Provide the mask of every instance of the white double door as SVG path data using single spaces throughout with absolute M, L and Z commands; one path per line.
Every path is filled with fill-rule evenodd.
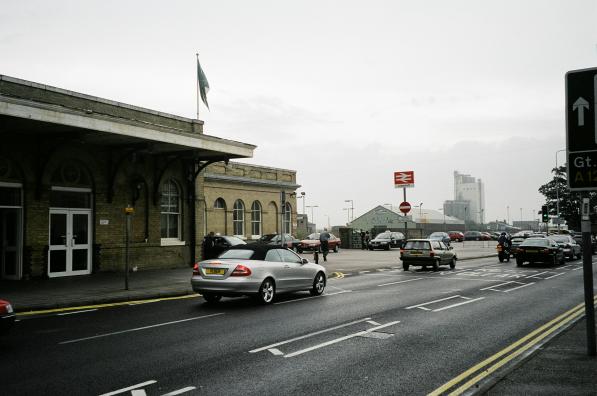
M 85 209 L 50 209 L 50 219 L 48 263 L 48 276 L 52 277 L 76 275 L 91 274 L 91 210 Z

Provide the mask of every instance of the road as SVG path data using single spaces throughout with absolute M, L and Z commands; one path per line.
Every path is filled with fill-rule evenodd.
M 403 272 L 396 262 L 376 263 L 366 272 L 358 272 L 329 280 L 325 295 L 314 298 L 305 293 L 282 296 L 272 306 L 256 306 L 250 298 L 224 299 L 217 305 L 206 305 L 200 297 L 111 308 L 21 318 L 17 330 L 0 342 L 0 366 L 3 394 L 136 395 L 194 394 L 233 395 L 270 394 L 385 395 L 430 393 L 478 363 L 504 349 L 558 315 L 583 302 L 582 263 L 576 260 L 557 267 L 539 266 L 517 268 L 514 262 L 500 264 L 495 257 L 460 262 L 455 270 L 443 269 L 438 272 L 415 270 Z

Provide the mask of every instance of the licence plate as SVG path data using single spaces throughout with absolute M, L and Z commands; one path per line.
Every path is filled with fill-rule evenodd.
M 422 255 L 422 252 L 420 251 L 411 251 L 411 253 L 410 251 L 411 255 Z
M 225 269 L 215 268 L 206 268 L 205 270 L 206 274 L 211 275 L 224 275 L 226 271 Z
M 536 253 L 539 251 L 535 249 L 527 249 L 526 252 L 529 253 Z

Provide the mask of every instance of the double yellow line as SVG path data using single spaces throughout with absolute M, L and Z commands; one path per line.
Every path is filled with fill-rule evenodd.
M 184 296 L 166 297 L 149 299 L 124 301 L 120 302 L 98 304 L 94 305 L 87 305 L 81 306 L 50 309 L 21 312 L 17 312 L 17 316 L 21 316 L 38 315 L 55 313 L 68 312 L 92 309 L 130 305 L 138 305 L 148 303 L 193 298 L 199 297 L 201 295 L 195 294 L 182 295 Z
M 558 330 L 566 326 L 576 319 L 584 314 L 584 303 L 578 305 L 538 328 L 521 339 L 485 360 L 472 367 L 430 393 L 429 396 L 446 395 L 460 395 L 499 369 L 506 364 L 527 351 Z

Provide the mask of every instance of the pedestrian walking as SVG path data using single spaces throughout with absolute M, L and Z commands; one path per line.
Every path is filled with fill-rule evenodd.
M 324 228 L 324 230 L 320 235 L 320 248 L 322 252 L 324 260 L 325 261 L 327 261 L 327 256 L 329 252 L 329 240 L 331 236 L 327 230 L 327 228 Z
M 209 234 L 204 237 L 202 244 L 202 254 L 203 260 L 205 260 L 213 258 L 214 254 L 214 250 L 215 236 L 213 231 L 212 230 Z
M 368 248 L 368 245 L 370 240 L 370 236 L 369 231 L 366 231 L 365 234 L 365 247 Z
M 364 250 L 367 248 L 365 241 L 365 231 L 361 231 L 360 233 L 361 245 L 361 249 Z

